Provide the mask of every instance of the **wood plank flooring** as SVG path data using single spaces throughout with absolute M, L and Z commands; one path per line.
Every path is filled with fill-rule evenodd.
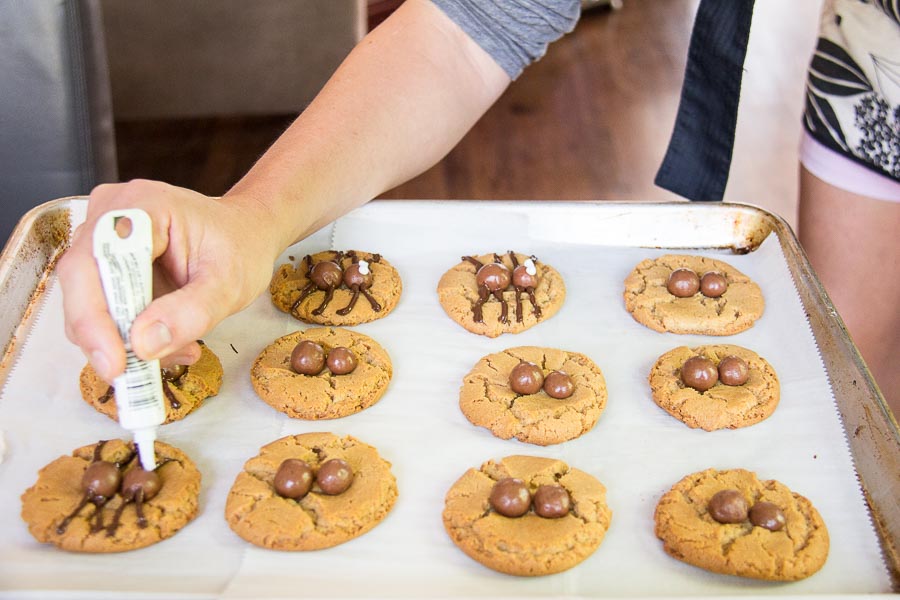
M 491 199 L 670 200 L 676 196 L 653 186 L 653 178 L 664 153 L 677 108 L 687 48 L 697 0 L 626 0 L 622 10 L 597 9 L 586 12 L 575 31 L 550 47 L 546 56 L 523 74 L 463 140 L 443 161 L 413 180 L 383 194 L 385 198 Z M 758 0 L 746 66 L 732 175 L 725 200 L 756 204 L 784 217 L 792 225 L 796 223 L 797 151 L 806 67 L 814 43 L 819 1 L 788 3 L 777 0 Z M 121 179 L 140 177 L 158 179 L 218 196 L 226 191 L 291 122 L 293 115 L 116 123 Z

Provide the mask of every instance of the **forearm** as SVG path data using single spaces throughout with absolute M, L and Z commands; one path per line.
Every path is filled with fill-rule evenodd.
M 509 84 L 509 77 L 484 51 L 428 0 L 410 0 L 355 48 L 312 103 L 224 199 L 258 203 L 268 214 L 275 234 L 283 247 L 292 243 L 388 189 L 424 171 L 443 157 L 467 132 Z

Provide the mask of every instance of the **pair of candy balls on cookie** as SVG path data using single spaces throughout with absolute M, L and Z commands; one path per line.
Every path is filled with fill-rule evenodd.
M 135 503 L 139 527 L 146 528 L 148 524 L 142 509 L 143 503 L 153 499 L 159 492 L 162 486 L 162 481 L 156 470 L 145 470 L 139 463 L 129 469 L 127 467 L 137 460 L 137 450 L 132 451 L 122 462 L 113 462 L 101 459 L 101 453 L 107 442 L 103 441 L 95 446 L 93 459 L 83 473 L 81 480 L 82 499 L 74 509 L 56 526 L 56 534 L 62 535 L 72 521 L 89 503 L 95 507 L 90 517 L 92 534 L 105 530 L 108 537 L 114 536 L 120 525 L 123 511 L 129 503 Z M 103 508 L 113 500 L 119 494 L 122 500 L 115 512 L 111 523 L 103 524 Z
M 708 358 L 701 356 L 694 356 L 685 361 L 681 369 L 681 379 L 684 384 L 702 393 L 711 388 L 718 382 L 731 386 L 740 386 L 747 382 L 749 375 L 749 367 L 746 361 L 737 356 L 731 355 L 723 358 L 717 366 Z
M 723 274 L 715 271 L 708 271 L 701 276 L 691 269 L 685 268 L 673 270 L 667 280 L 666 289 L 673 295 L 679 298 L 686 298 L 694 296 L 698 291 L 706 297 L 717 298 L 721 296 L 726 292 L 728 287 L 726 278 Z
M 345 347 L 334 347 L 326 353 L 324 348 L 316 342 L 305 340 L 299 342 L 291 352 L 290 363 L 292 370 L 299 374 L 315 376 L 319 374 L 326 366 L 333 375 L 343 375 L 351 373 L 356 369 L 358 362 L 356 355 L 349 349 Z
M 743 523 L 749 520 L 753 526 L 761 527 L 770 531 L 779 531 L 785 527 L 786 521 L 785 515 L 779 506 L 773 502 L 761 501 L 757 502 L 751 507 L 741 492 L 732 488 L 720 491 L 713 495 L 708 504 L 707 509 L 710 516 L 720 524 L 736 524 Z
M 313 488 L 314 482 L 320 492 L 327 495 L 338 495 L 349 489 L 353 481 L 354 475 L 351 467 L 346 461 L 337 458 L 329 460 L 321 464 L 315 474 L 308 463 L 300 459 L 289 458 L 283 461 L 276 473 L 274 480 L 274 486 L 277 493 L 282 497 L 299 500 L 307 495 Z
M 545 376 L 541 368 L 534 363 L 523 361 L 512 369 L 509 378 L 510 389 L 517 394 L 526 395 L 537 394 L 542 388 L 548 396 L 557 399 L 567 399 L 574 393 L 574 384 L 570 376 L 563 371 L 555 370 Z
M 528 486 L 522 479 L 509 477 L 497 481 L 494 485 L 489 496 L 489 502 L 494 511 L 503 516 L 515 518 L 525 515 L 531 508 L 538 516 L 546 518 L 560 518 L 566 516 L 571 509 L 572 501 L 566 489 L 558 485 L 542 485 L 537 488 L 533 496 Z

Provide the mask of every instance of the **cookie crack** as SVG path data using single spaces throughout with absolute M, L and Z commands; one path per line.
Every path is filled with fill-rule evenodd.
M 485 366 L 492 371 L 493 371 L 499 375 L 505 370 L 495 365 L 493 361 L 488 357 L 485 361 Z M 510 354 L 507 355 L 511 357 L 516 358 Z

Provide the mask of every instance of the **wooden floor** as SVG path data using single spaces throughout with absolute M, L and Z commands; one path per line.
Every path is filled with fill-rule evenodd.
M 415 179 L 382 195 L 390 198 L 491 199 L 669 200 L 677 197 L 652 185 L 674 122 L 696 0 L 625 0 L 622 10 L 596 9 L 585 13 L 575 31 L 550 47 L 546 56 L 523 74 L 445 160 Z M 760 0 L 757 4 L 745 73 L 733 169 L 725 200 L 756 204 L 784 217 L 792 226 L 796 224 L 797 154 L 806 67 L 814 43 L 819 1 Z M 213 195 L 224 194 L 290 122 L 292 115 L 116 123 L 121 179 L 156 178 Z

